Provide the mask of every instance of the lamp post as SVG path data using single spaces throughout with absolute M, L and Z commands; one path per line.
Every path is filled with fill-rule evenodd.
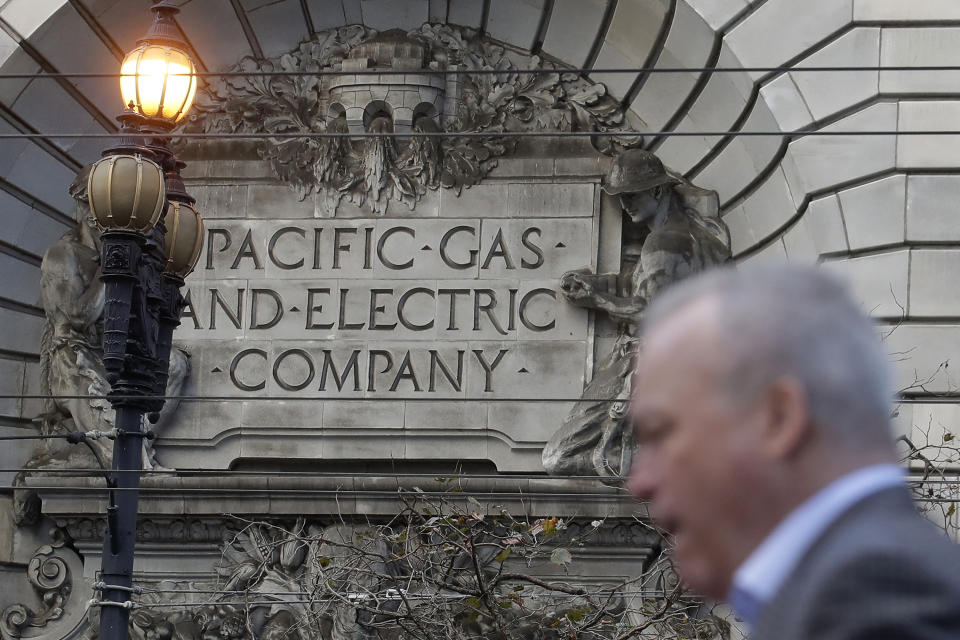
M 124 605 L 131 597 L 139 486 L 144 438 L 152 435 L 142 429 L 144 414 L 154 423 L 164 402 L 173 332 L 178 324 L 184 301 L 179 289 L 198 259 L 204 225 L 183 185 L 179 170 L 185 166 L 171 150 L 169 134 L 190 108 L 196 89 L 196 69 L 172 19 L 179 9 L 165 1 L 154 3 L 155 19 L 147 34 L 121 64 L 121 90 L 127 110 L 118 117 L 122 136 L 119 144 L 107 150 L 90 171 L 88 189 L 91 212 L 101 232 L 101 278 L 105 284 L 103 359 L 111 389 L 108 398 L 116 412 L 116 431 L 101 571 L 100 640 L 125 640 L 128 636 L 129 609 Z

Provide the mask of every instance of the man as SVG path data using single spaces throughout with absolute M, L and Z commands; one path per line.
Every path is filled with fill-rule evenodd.
M 637 362 L 630 410 L 638 449 L 628 484 L 633 494 L 650 502 L 655 519 L 673 536 L 677 571 L 692 590 L 716 599 L 726 598 L 757 640 L 834 640 L 939 639 L 960 637 L 960 551 L 915 511 L 896 460 L 890 426 L 890 390 L 887 357 L 871 324 L 836 280 L 816 270 L 781 267 L 734 272 L 723 268 L 689 280 L 664 293 L 646 312 L 644 349 Z
M 612 350 L 600 363 L 583 396 L 545 447 L 542 456 L 545 469 L 554 475 L 600 475 L 619 480 L 628 470 L 633 446 L 625 411 L 630 391 L 631 362 L 637 346 L 638 324 L 646 305 L 662 288 L 690 275 L 725 262 L 730 258 L 729 232 L 717 214 L 717 195 L 684 182 L 669 172 L 655 155 L 645 150 L 633 149 L 624 152 L 616 158 L 604 186 L 606 193 L 619 197 L 624 216 L 625 253 L 633 252 L 636 258 L 619 274 L 594 274 L 587 271 L 568 272 L 562 277 L 560 293 L 572 304 L 607 314 L 619 327 L 618 339 Z M 639 247 L 630 246 L 632 240 L 639 240 Z

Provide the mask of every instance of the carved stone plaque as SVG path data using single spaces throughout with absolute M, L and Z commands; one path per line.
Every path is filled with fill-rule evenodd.
M 261 201 L 243 217 L 208 219 L 204 248 L 196 270 L 187 280 L 189 303 L 175 338 L 192 353 L 194 373 L 188 395 L 223 397 L 221 402 L 185 401 L 180 418 L 161 442 L 168 467 L 227 466 L 238 458 L 411 459 L 490 459 L 502 470 L 540 470 L 539 451 L 582 388 L 593 347 L 587 312 L 567 303 L 558 289 L 562 273 L 597 264 L 596 183 L 506 183 L 494 181 L 466 189 L 462 196 L 436 198 L 401 217 L 310 217 L 291 191 L 276 190 L 273 201 Z

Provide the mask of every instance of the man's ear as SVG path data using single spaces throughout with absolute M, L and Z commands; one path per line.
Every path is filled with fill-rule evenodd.
M 762 445 L 765 452 L 771 459 L 783 460 L 795 456 L 811 432 L 811 419 L 806 390 L 797 378 L 786 376 L 776 380 L 767 388 L 765 396 L 765 420 Z

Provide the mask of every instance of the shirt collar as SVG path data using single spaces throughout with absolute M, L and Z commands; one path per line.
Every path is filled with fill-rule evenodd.
M 752 623 L 760 608 L 771 600 L 819 536 L 847 509 L 869 495 L 903 483 L 904 471 L 894 464 L 882 464 L 862 468 L 839 478 L 809 498 L 784 518 L 740 566 L 734 574 L 729 600 L 738 616 L 747 623 Z M 737 602 L 751 602 L 758 606 L 743 607 L 744 611 L 738 610 Z

